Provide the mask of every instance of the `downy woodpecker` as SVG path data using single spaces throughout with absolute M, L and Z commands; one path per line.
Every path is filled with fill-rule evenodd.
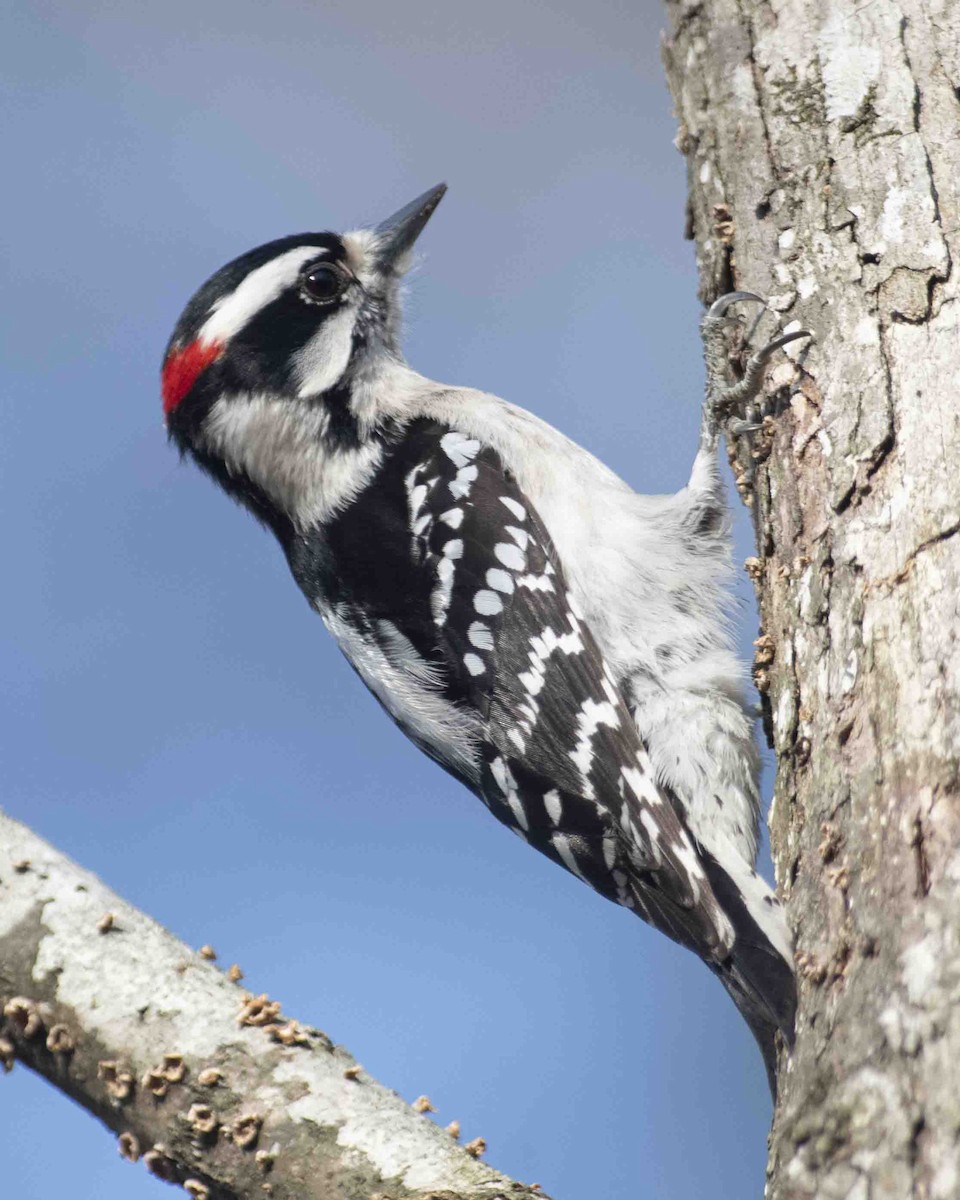
M 375 698 L 414 743 L 475 793 L 498 819 L 546 856 L 699 955 L 728 989 L 757 1038 L 773 1085 L 776 1031 L 792 1040 L 795 996 L 790 939 L 777 898 L 755 871 L 759 816 L 758 751 L 725 621 L 730 554 L 727 510 L 717 463 L 719 425 L 756 388 L 767 356 L 790 336 L 761 349 L 738 385 L 726 381 L 725 310 L 745 293 L 720 299 L 704 320 L 708 381 L 700 445 L 687 486 L 670 497 L 637 495 L 597 459 L 529 412 L 482 392 L 435 383 L 406 364 L 400 346 L 399 286 L 415 241 L 446 191 L 440 184 L 372 230 L 292 235 L 259 247 L 224 266 L 189 300 L 168 346 L 161 375 L 168 434 L 178 447 L 277 536 L 296 582 Z

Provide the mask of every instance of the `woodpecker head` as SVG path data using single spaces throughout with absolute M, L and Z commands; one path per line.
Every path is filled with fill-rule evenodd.
M 345 234 L 323 233 L 293 235 L 261 246 L 225 265 L 204 284 L 186 306 L 167 348 L 162 370 L 163 409 L 171 438 L 210 470 L 212 455 L 234 470 L 229 443 L 221 445 L 216 430 L 231 422 L 231 408 L 284 404 L 310 418 L 319 436 L 355 442 L 363 437 L 371 415 L 363 411 L 363 389 L 354 385 L 375 376 L 381 367 L 402 361 L 399 346 L 399 281 L 410 260 L 412 246 L 447 189 L 441 183 L 374 228 Z

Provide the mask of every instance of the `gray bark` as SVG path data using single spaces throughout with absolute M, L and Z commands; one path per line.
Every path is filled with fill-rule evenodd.
M 751 451 L 743 438 L 733 447 L 735 472 L 745 484 L 757 456 L 753 506 L 759 550 L 748 566 L 757 588 L 762 623 L 755 674 L 779 762 L 771 826 L 774 856 L 798 950 L 800 1009 L 795 1052 L 782 1064 L 766 1191 L 777 1200 L 956 1198 L 960 1193 L 960 740 L 958 609 L 960 590 L 960 311 L 955 270 L 960 210 L 960 4 L 946 0 L 668 0 L 671 24 L 664 57 L 680 123 L 678 145 L 689 161 L 690 227 L 695 238 L 704 300 L 736 286 L 765 293 L 787 327 L 795 319 L 817 336 L 799 371 L 785 361 L 772 372 L 767 398 L 780 410 Z
M 290 1021 L 265 997 L 252 997 L 202 957 L 24 827 L 0 812 L 0 1064 L 8 1070 L 17 1058 L 80 1103 L 120 1136 L 119 1151 L 163 1179 L 182 1184 L 193 1200 L 527 1200 L 543 1200 L 543 1192 L 506 1179 L 458 1145 L 453 1136 L 376 1082 L 322 1032 Z

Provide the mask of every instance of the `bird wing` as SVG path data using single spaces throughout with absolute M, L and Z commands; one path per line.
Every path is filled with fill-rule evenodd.
M 658 786 L 645 747 L 590 628 L 574 606 L 556 550 L 533 505 L 492 448 L 461 432 L 429 420 L 409 426 L 382 479 L 393 476 L 396 486 L 379 491 L 365 525 L 355 523 L 364 506 L 354 504 L 353 531 L 335 541 L 335 558 L 343 566 L 352 553 L 355 566 L 339 573 L 355 579 L 351 603 L 338 611 L 363 614 L 365 646 L 373 639 L 396 666 L 398 639 L 414 652 L 421 680 L 441 689 L 450 727 L 455 715 L 466 718 L 459 750 L 472 756 L 473 769 L 465 769 L 449 739 L 425 728 L 423 700 L 412 708 L 397 702 L 397 688 L 357 666 L 358 654 L 340 640 L 368 685 L 410 736 L 476 791 L 495 815 L 529 843 L 611 899 L 634 910 L 672 938 L 715 962 L 729 955 L 734 933 L 712 890 L 692 840 L 668 795 Z M 372 540 L 380 545 L 375 560 L 363 567 Z M 386 571 L 393 583 L 369 578 Z

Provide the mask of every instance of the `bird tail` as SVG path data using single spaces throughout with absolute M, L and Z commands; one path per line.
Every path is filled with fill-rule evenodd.
M 796 1005 L 796 986 L 791 939 L 779 901 L 759 875 L 734 851 L 723 856 L 723 861 L 708 848 L 702 847 L 705 870 L 718 902 L 733 925 L 736 940 L 729 957 L 711 965 L 754 1034 L 763 1056 L 772 1096 L 776 1098 L 777 1058 L 777 1035 L 778 1031 L 789 1048 L 793 1046 Z

